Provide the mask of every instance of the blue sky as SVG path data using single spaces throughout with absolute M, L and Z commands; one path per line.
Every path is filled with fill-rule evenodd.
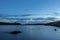
M 21 15 L 27 14 L 36 15 L 56 15 L 56 12 L 59 16 L 60 14 L 59 15 L 60 11 L 60 0 L 0 0 L 0 14 L 9 14 L 10 15 L 11 14 L 16 15 L 14 14 Z
M 36 22 L 38 19 L 38 23 L 39 21 L 43 22 L 41 21 L 46 22 L 58 20 L 60 20 L 60 0 L 0 0 L 0 21 L 12 21 L 10 20 L 15 21 L 16 21 L 20 22 L 18 21 L 23 22 L 26 20 L 26 19 L 30 21 L 34 21 L 35 20 Z M 33 19 L 34 19 L 34 20 L 30 20 Z M 24 21 L 22 21 L 23 19 Z M 42 19 L 43 19 L 43 20 L 42 21 Z

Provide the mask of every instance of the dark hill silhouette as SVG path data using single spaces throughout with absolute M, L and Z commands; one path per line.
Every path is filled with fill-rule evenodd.
M 19 23 L 15 23 L 17 22 L 12 23 L 6 22 L 0 22 L 0 25 L 22 25 Z
M 60 21 L 54 21 L 56 22 L 52 22 L 44 24 L 21 24 L 16 22 L 12 23 L 6 22 L 0 22 L 0 25 L 41 25 L 52 26 L 60 27 Z
M 53 26 L 60 27 L 60 21 L 54 21 L 56 22 L 51 22 L 44 25 Z
M 56 22 L 52 22 L 44 24 L 25 24 L 28 25 L 41 25 L 52 26 L 60 27 L 60 21 L 54 21 Z

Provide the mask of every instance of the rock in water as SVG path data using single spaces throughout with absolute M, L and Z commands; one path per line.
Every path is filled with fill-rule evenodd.
M 56 31 L 57 31 L 57 29 L 53 29 Z
M 20 31 L 15 31 L 11 32 L 11 34 L 17 34 L 22 32 Z
M 20 31 L 14 31 L 10 32 L 6 32 L 4 33 L 14 34 L 23 33 Z

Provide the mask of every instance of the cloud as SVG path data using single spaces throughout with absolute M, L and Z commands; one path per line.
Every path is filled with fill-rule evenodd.
M 45 22 L 43 23 L 48 22 L 50 22 L 60 20 L 60 16 L 54 15 L 56 16 L 48 15 L 35 15 L 27 14 L 25 15 L 1 15 L 0 17 L 0 21 L 10 22 L 14 22 L 27 23 L 36 23 L 34 22 L 39 23 Z
M 21 17 L 31 16 L 31 14 L 23 14 L 25 15 L 21 15 Z

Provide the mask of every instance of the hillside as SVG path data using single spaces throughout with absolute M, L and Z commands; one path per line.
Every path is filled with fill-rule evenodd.
M 60 27 L 60 21 L 54 21 L 56 22 L 51 22 L 44 25 L 56 26 L 56 27 Z
M 0 25 L 22 25 L 19 23 L 15 23 L 17 22 L 13 23 L 5 22 L 0 22 Z

